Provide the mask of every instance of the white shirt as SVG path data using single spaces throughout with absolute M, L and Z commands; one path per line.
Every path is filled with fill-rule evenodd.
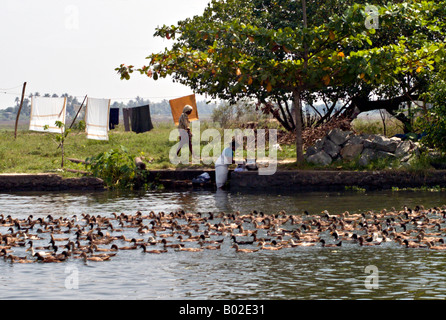
M 233 153 L 232 148 L 233 147 L 228 147 L 224 149 L 222 153 L 216 161 L 215 164 L 216 167 L 225 165 L 227 166 L 231 164 L 232 164 Z

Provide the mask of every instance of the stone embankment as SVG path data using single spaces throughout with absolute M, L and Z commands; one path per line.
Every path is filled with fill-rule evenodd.
M 334 129 L 329 132 L 327 136 L 316 141 L 315 145 L 308 148 L 306 152 L 306 161 L 317 165 L 326 166 L 337 160 L 348 161 L 352 161 L 357 160 L 359 165 L 365 167 L 372 161 L 385 158 L 392 160 L 399 159 L 401 166 L 409 166 L 411 162 L 420 154 L 419 145 L 409 140 L 402 140 L 396 137 L 388 138 L 382 135 L 371 135 L 365 134 L 357 135 L 350 131 L 343 131 L 339 129 Z
M 103 180 L 93 177 L 65 178 L 57 174 L 39 173 L 41 174 L 0 174 L 0 191 L 6 192 L 23 191 L 68 191 L 104 190 L 105 186 Z
M 360 187 L 369 190 L 381 190 L 392 189 L 393 187 L 404 188 L 416 188 L 430 186 L 446 187 L 446 170 L 435 170 L 420 172 L 412 172 L 408 170 L 382 170 L 378 171 L 314 170 L 285 170 L 278 171 L 273 175 L 259 175 L 256 171 L 238 172 L 232 172 L 230 178 L 230 183 L 231 191 L 240 191 L 255 190 L 263 192 L 267 192 L 275 190 L 287 190 L 291 192 L 320 191 L 330 191 L 345 190 L 346 187 Z

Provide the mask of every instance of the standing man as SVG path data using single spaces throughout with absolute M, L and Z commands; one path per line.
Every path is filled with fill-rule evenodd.
M 183 108 L 183 112 L 180 117 L 178 127 L 180 135 L 180 142 L 177 151 L 177 156 L 179 156 L 180 151 L 182 147 L 183 146 L 188 143 L 189 145 L 189 150 L 192 155 L 192 134 L 190 128 L 190 122 L 188 117 L 192 112 L 193 108 L 189 105 L 187 105 Z

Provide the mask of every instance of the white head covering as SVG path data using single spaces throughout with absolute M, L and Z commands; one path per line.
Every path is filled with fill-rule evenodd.
M 186 105 L 183 109 L 183 113 L 185 113 L 189 111 L 192 111 L 193 109 L 193 107 L 189 105 Z

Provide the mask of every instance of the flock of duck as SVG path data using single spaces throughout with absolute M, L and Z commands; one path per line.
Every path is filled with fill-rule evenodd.
M 196 213 L 188 213 L 183 210 L 168 213 L 151 211 L 145 215 L 139 210 L 135 214 L 113 213 L 109 216 L 83 214 L 79 216 L 59 217 L 48 216 L 36 218 L 30 215 L 26 218 L 20 219 L 0 214 L 0 255 L 5 261 L 13 263 L 58 263 L 73 259 L 82 259 L 86 261 L 109 261 L 121 251 L 130 250 L 139 250 L 143 253 L 160 254 L 170 252 L 220 250 L 225 245 L 236 252 L 245 253 L 266 250 L 282 250 L 299 247 L 342 247 L 346 242 L 363 247 L 378 246 L 388 241 L 405 248 L 423 248 L 431 250 L 446 250 L 446 246 L 444 242 L 446 217 L 446 206 L 426 209 L 420 205 L 413 208 L 404 207 L 400 210 L 392 209 L 351 214 L 347 211 L 333 216 L 326 210 L 319 214 L 311 214 L 306 211 L 302 214 L 288 214 L 284 210 L 272 215 L 254 211 L 244 214 L 238 211 L 231 213 L 220 212 Z

